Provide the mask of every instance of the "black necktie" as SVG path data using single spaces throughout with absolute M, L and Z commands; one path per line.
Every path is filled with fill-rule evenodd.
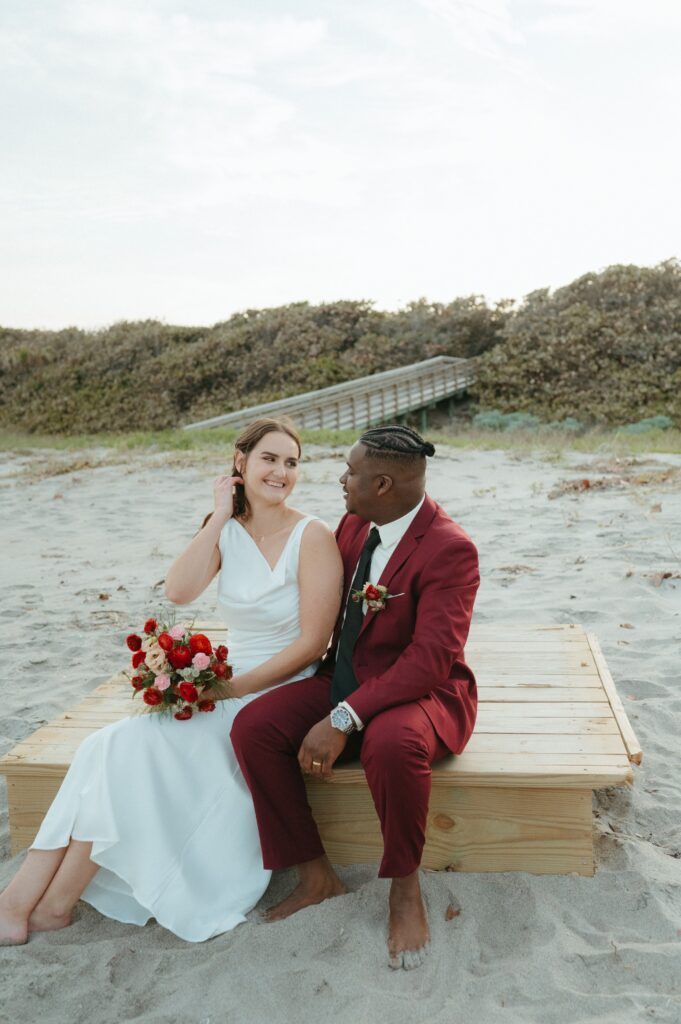
M 357 569 L 348 596 L 345 618 L 341 631 L 338 644 L 335 667 L 331 687 L 331 696 L 332 706 L 336 706 L 358 687 L 352 664 L 352 655 L 363 621 L 363 601 L 353 601 L 352 596 L 354 592 L 363 590 L 368 579 L 373 551 L 380 542 L 380 535 L 377 527 L 372 527 L 360 555 Z

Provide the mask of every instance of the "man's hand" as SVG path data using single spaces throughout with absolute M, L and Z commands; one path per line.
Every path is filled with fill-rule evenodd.
M 347 735 L 332 726 L 328 715 L 310 730 L 303 741 L 298 756 L 298 761 L 303 772 L 315 776 L 326 778 L 331 778 L 333 765 L 347 744 Z

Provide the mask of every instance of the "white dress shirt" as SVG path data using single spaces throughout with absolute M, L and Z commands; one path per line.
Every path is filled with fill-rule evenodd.
M 378 584 L 380 578 L 396 548 L 423 505 L 425 498 L 425 494 L 420 502 L 406 514 L 398 519 L 380 526 L 372 522 L 370 529 L 374 527 L 379 531 L 380 541 L 374 550 L 371 561 L 368 581 L 374 585 Z M 358 730 L 364 729 L 364 725 L 348 702 L 344 701 L 338 705 L 347 709 L 353 719 L 355 725 Z M 367 605 L 364 601 L 362 610 L 366 615 Z M 358 562 L 353 571 L 353 580 L 357 570 Z M 348 599 L 352 599 L 350 593 Z

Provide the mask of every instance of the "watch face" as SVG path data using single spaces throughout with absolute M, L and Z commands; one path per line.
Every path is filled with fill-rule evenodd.
M 346 708 L 335 708 L 331 714 L 331 722 L 333 726 L 345 732 L 347 730 L 352 727 L 352 718 Z

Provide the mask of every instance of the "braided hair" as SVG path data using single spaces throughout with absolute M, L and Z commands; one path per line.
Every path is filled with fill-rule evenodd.
M 389 425 L 369 429 L 362 434 L 358 441 L 367 448 L 367 457 L 404 461 L 410 461 L 432 456 L 435 452 L 435 448 L 431 443 L 426 441 L 415 431 L 408 427 L 400 425 Z

